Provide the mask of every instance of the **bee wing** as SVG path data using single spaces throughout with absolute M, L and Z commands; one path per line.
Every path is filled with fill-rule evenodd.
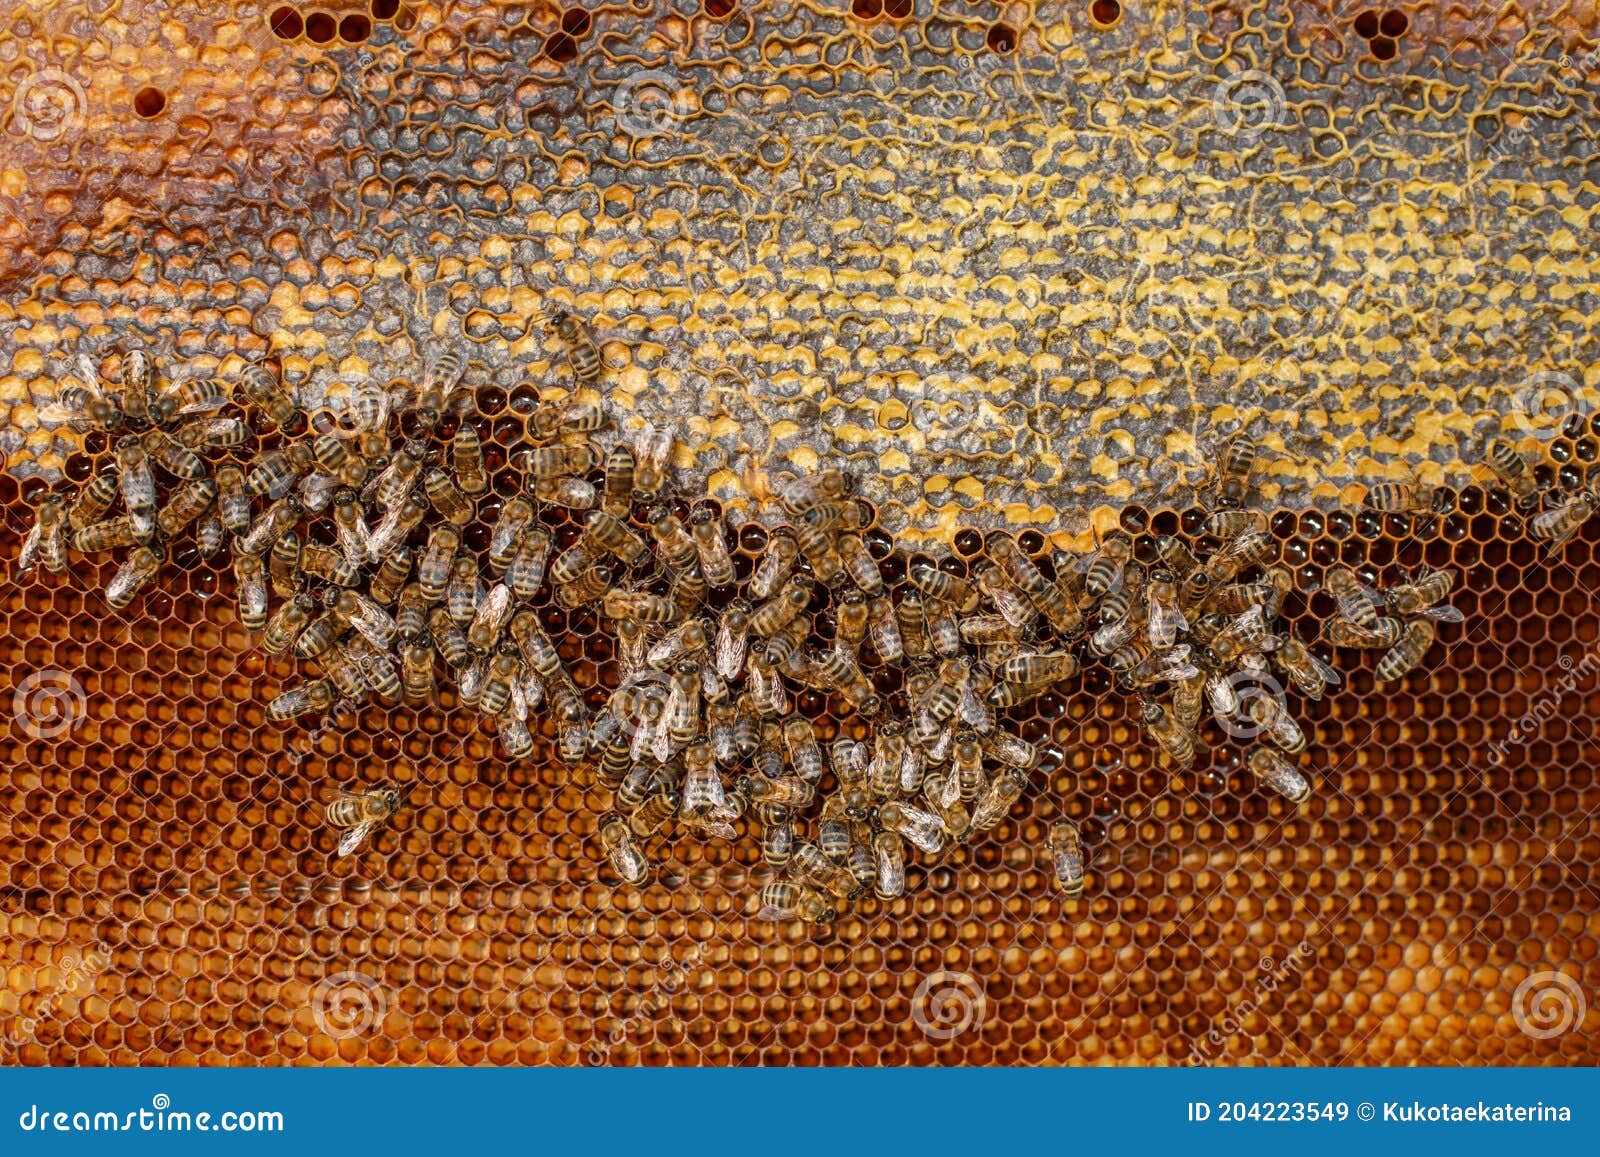
M 345 833 L 340 842 L 337 854 L 342 858 L 353 853 L 361 844 L 375 825 L 372 821 L 362 823 Z
M 1443 623 L 1459 623 L 1464 621 L 1464 615 L 1459 609 L 1449 605 L 1441 605 L 1427 608 L 1420 613 L 1425 617 Z
M 1306 654 L 1308 662 L 1325 683 L 1331 686 L 1338 686 L 1342 681 L 1342 677 L 1338 671 L 1329 664 L 1308 650 Z

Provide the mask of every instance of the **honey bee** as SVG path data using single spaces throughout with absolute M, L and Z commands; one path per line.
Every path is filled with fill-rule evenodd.
M 281 597 L 289 597 L 298 589 L 301 581 L 301 569 L 303 557 L 303 550 L 298 534 L 291 530 L 276 542 L 269 554 L 269 573 L 274 592 Z
M 345 640 L 336 640 L 318 660 L 329 680 L 342 697 L 352 702 L 360 702 L 365 699 L 369 686 L 355 657 L 348 649 Z
M 391 788 L 377 788 L 359 793 L 341 792 L 336 800 L 326 806 L 325 815 L 327 822 L 333 827 L 344 830 L 338 849 L 338 856 L 345 857 L 356 851 L 374 827 L 396 814 L 402 807 L 403 801 L 399 792 Z
M 515 653 L 503 652 L 494 656 L 489 663 L 489 673 L 479 701 L 479 710 L 486 715 L 499 716 L 511 702 L 512 688 L 520 673 L 521 662 Z
M 487 490 L 488 480 L 481 441 L 476 430 L 471 424 L 463 422 L 453 437 L 451 449 L 451 461 L 456 484 L 465 494 L 477 494 Z
M 446 350 L 439 355 L 427 376 L 426 383 L 419 392 L 415 401 L 414 409 L 423 430 L 431 431 L 447 411 L 464 375 L 465 361 L 456 351 Z
M 269 654 L 281 654 L 289 650 L 309 622 L 316 607 L 315 599 L 301 591 L 285 601 L 266 623 L 263 649 Z
M 1021 775 L 1011 770 L 1006 770 L 993 778 L 976 803 L 971 815 L 971 830 L 977 832 L 988 831 L 998 825 L 1008 814 L 1012 805 L 1020 799 L 1025 783 Z
M 599 379 L 605 367 L 602 357 L 587 329 L 575 316 L 563 310 L 556 310 L 551 315 L 547 326 L 555 332 L 566 346 L 568 358 L 576 377 L 581 381 L 591 384 Z
M 313 543 L 307 543 L 300 551 L 300 568 L 305 574 L 335 586 L 347 588 L 356 586 L 360 580 L 360 572 L 350 566 L 337 552 Z
M 141 438 L 141 442 L 148 457 L 160 463 L 170 473 L 185 480 L 196 480 L 207 476 L 206 464 L 201 458 L 162 429 L 154 428 L 145 431 Z
M 1048 839 L 1050 852 L 1058 886 L 1067 898 L 1077 898 L 1083 894 L 1085 883 L 1085 856 L 1077 826 L 1070 821 L 1062 820 L 1051 825 Z
M 316 435 L 311 442 L 311 452 L 317 466 L 331 475 L 338 476 L 344 486 L 352 488 L 359 486 L 365 481 L 366 463 L 357 453 L 353 452 L 344 440 L 335 434 L 323 432 Z
M 813 844 L 801 843 L 793 850 L 792 863 L 796 872 L 823 890 L 841 899 L 850 898 L 859 891 L 860 885 L 851 872 L 830 860 Z
M 254 520 L 237 539 L 237 549 L 239 553 L 260 555 L 265 552 L 293 527 L 300 517 L 302 510 L 300 503 L 294 496 L 286 496 L 273 503 Z
M 1321 698 L 1325 688 L 1340 685 L 1341 677 L 1338 671 L 1313 653 L 1298 639 L 1291 635 L 1282 638 L 1275 654 L 1276 661 L 1289 676 L 1294 686 L 1309 698 L 1316 700 Z
M 518 611 L 513 617 L 510 626 L 510 633 L 525 661 L 532 670 L 549 679 L 556 679 L 564 676 L 564 670 L 556 647 L 539 623 L 533 611 Z
M 749 631 L 759 637 L 768 637 L 787 627 L 809 604 L 812 592 L 809 581 L 799 576 L 790 579 L 781 592 L 754 609 L 749 618 Z
M 413 582 L 403 586 L 398 596 L 395 615 L 397 634 L 403 640 L 415 639 L 427 632 L 427 616 L 430 606 L 435 600 L 429 599 L 419 583 Z
M 877 596 L 868 601 L 869 630 L 874 650 L 883 662 L 896 663 L 906 655 L 898 617 L 893 605 L 887 596 Z
M 73 538 L 73 548 L 81 552 L 90 553 L 136 545 L 148 541 L 151 535 L 140 531 L 129 516 L 120 516 L 82 528 Z
M 1450 570 L 1429 570 L 1410 583 L 1394 586 L 1385 591 L 1383 596 L 1394 614 L 1405 616 L 1424 615 L 1437 621 L 1460 622 L 1465 617 L 1455 607 L 1437 605 L 1450 593 L 1455 581 L 1455 573 Z
M 1367 506 L 1375 510 L 1387 513 L 1420 515 L 1434 512 L 1438 494 L 1438 487 L 1414 478 L 1410 483 L 1393 481 L 1377 483 L 1370 487 L 1364 501 Z
M 618 443 L 612 447 L 605 460 L 601 505 L 601 509 L 615 519 L 626 519 L 630 514 L 634 498 L 636 467 L 632 450 L 624 444 Z
M 759 894 L 760 918 L 774 920 L 799 919 L 816 924 L 831 924 L 836 918 L 835 910 L 816 889 L 791 882 L 773 882 L 763 886 Z
M 725 541 L 721 521 L 710 508 L 703 507 L 693 512 L 690 522 L 690 529 L 695 545 L 700 566 L 707 582 L 712 586 L 721 587 L 732 584 L 735 576 L 732 560 Z
M 310 659 L 319 659 L 330 650 L 336 639 L 338 628 L 329 615 L 323 614 L 310 621 L 293 644 L 294 653 L 301 658 Z
M 429 505 L 423 495 L 409 494 L 399 507 L 385 514 L 372 529 L 368 541 L 368 554 L 373 559 L 382 559 L 399 547 L 414 528 L 427 516 Z
M 1132 554 L 1132 547 L 1129 541 L 1121 537 L 1108 540 L 1093 557 L 1085 573 L 1084 588 L 1087 598 L 1097 601 L 1103 599 L 1122 584 L 1126 566 Z
M 1291 716 L 1284 702 L 1275 695 L 1258 694 L 1249 698 L 1245 708 L 1249 718 L 1261 729 L 1260 733 L 1277 746 L 1290 753 L 1296 753 L 1305 750 L 1306 740 L 1303 731 Z
M 397 632 L 396 622 L 383 608 L 369 597 L 357 591 L 347 589 L 339 590 L 329 589 L 324 597 L 324 604 L 338 626 L 352 628 L 379 648 L 386 648 Z
M 505 578 L 519 599 L 532 600 L 543 586 L 551 543 L 550 534 L 535 525 L 525 532 L 505 572 Z
M 183 528 L 210 508 L 216 494 L 216 484 L 209 477 L 190 482 L 173 493 L 166 506 L 161 509 L 157 517 L 157 527 L 163 535 L 170 537 L 177 535 Z
M 688 620 L 673 629 L 646 652 L 645 663 L 655 670 L 665 670 L 682 660 L 700 653 L 710 644 L 710 637 L 704 620 L 696 618 Z
M 492 528 L 489 547 L 489 566 L 492 574 L 499 575 L 505 572 L 523 537 L 529 530 L 535 513 L 533 505 L 525 496 L 517 495 L 507 500 Z M 445 528 L 439 526 L 434 533 Z M 459 546 L 459 534 L 455 539 Z
M 263 366 L 251 364 L 244 368 L 241 378 L 241 387 L 246 397 L 255 405 L 277 426 L 286 427 L 292 424 L 300 409 L 293 394 L 283 385 L 278 376 Z
M 704 740 L 697 740 L 689 745 L 684 752 L 685 777 L 681 795 L 680 810 L 685 817 L 691 819 L 704 818 L 726 805 L 725 789 L 709 743 Z
M 129 435 L 117 443 L 116 454 L 119 489 L 126 513 L 140 532 L 147 535 L 153 532 L 156 526 L 157 498 L 153 472 L 143 443 L 136 437 Z
M 106 602 L 114 609 L 122 609 L 130 603 L 137 592 L 154 578 L 165 556 L 164 550 L 157 545 L 145 544 L 137 547 L 109 581 L 105 589 Z
M 581 475 L 592 467 L 594 460 L 594 452 L 585 444 L 560 444 L 532 448 L 524 452 L 520 460 L 527 475 L 533 480 L 549 480 L 568 475 Z
M 456 485 L 450 472 L 435 466 L 425 472 L 423 483 L 424 491 L 434 510 L 454 525 L 462 526 L 471 521 L 475 512 L 474 505 Z
M 1008 658 L 1000 667 L 1001 678 L 1006 681 L 1020 683 L 1052 683 L 1071 678 L 1079 669 L 1078 659 L 1071 651 L 1031 651 Z
M 125 425 L 127 416 L 117 402 L 98 388 L 98 376 L 85 361 L 82 383 L 69 382 L 58 388 L 56 402 L 41 409 L 40 417 L 49 422 L 65 422 L 80 430 L 88 429 L 106 433 L 115 432 Z
M 1399 640 L 1382 656 L 1375 669 L 1375 678 L 1381 682 L 1390 682 L 1402 678 L 1419 664 L 1433 644 L 1436 629 L 1432 620 L 1425 618 L 1416 618 L 1407 623 Z
M 647 860 L 634 843 L 634 837 L 629 825 L 621 818 L 612 814 L 602 822 L 599 832 L 601 843 L 613 868 L 625 883 L 635 886 L 642 886 L 649 878 L 650 868 Z
M 480 595 L 480 588 L 475 561 L 468 555 L 459 555 L 453 560 L 444 593 L 446 607 L 452 621 L 463 631 L 471 624 L 476 613 Z
M 1003 532 L 994 532 L 985 538 L 985 551 L 1022 594 L 1058 633 L 1068 636 L 1076 635 L 1082 628 L 1082 616 L 1056 583 L 1051 582 L 1023 552 L 1011 536 Z
M 896 832 L 880 831 L 873 838 L 872 847 L 875 863 L 875 880 L 874 889 L 879 898 L 890 899 L 902 896 L 906 889 L 904 846 L 902 839 Z
M 1363 627 L 1342 618 L 1332 620 L 1325 624 L 1325 635 L 1333 646 L 1354 648 L 1387 647 L 1394 645 L 1401 637 L 1403 625 L 1400 620 L 1388 617 L 1378 617 L 1370 627 Z
M 66 516 L 67 525 L 71 530 L 76 531 L 100 521 L 110 509 L 119 494 L 118 476 L 113 473 L 101 473 L 90 480 L 67 509 Z
M 1265 533 L 1269 526 L 1267 516 L 1259 511 L 1236 509 L 1213 511 L 1202 524 L 1206 534 L 1221 539 L 1233 539 L 1250 532 Z
M 843 499 L 849 492 L 848 481 L 842 472 L 836 469 L 828 469 L 792 479 L 781 488 L 778 495 L 781 506 L 789 515 L 798 516 L 819 503 Z
M 178 418 L 211 411 L 221 407 L 227 400 L 226 390 L 221 382 L 213 378 L 197 377 L 189 379 L 165 392 L 155 399 L 150 407 L 151 420 L 160 425 L 168 425 Z
M 534 480 L 531 491 L 536 498 L 545 503 L 574 510 L 590 510 L 597 505 L 597 492 L 594 486 L 586 480 L 577 478 L 541 478 Z
M 662 557 L 671 567 L 682 568 L 698 564 L 698 553 L 694 540 L 682 523 L 665 505 L 653 508 L 648 515 L 651 534 Z
M 1148 637 L 1152 646 L 1161 649 L 1170 648 L 1176 644 L 1179 632 L 1189 630 L 1189 625 L 1178 605 L 1178 589 L 1170 574 L 1158 572 L 1151 577 L 1148 592 Z
M 122 363 L 122 408 L 129 418 L 140 422 L 148 420 L 152 417 L 151 409 L 154 402 L 156 375 L 155 365 L 149 353 L 142 348 L 134 347 L 124 353 Z
M 260 556 L 240 553 L 234 557 L 234 569 L 237 597 L 241 621 L 251 632 L 261 632 L 267 625 L 269 597 L 264 564 Z
M 907 576 L 913 585 L 927 598 L 946 604 L 963 614 L 970 613 L 977 608 L 980 596 L 977 588 L 966 580 L 944 572 L 926 561 L 918 559 L 911 564 Z
M 424 638 L 417 637 L 401 648 L 400 655 L 403 695 L 406 700 L 413 703 L 429 703 L 433 701 L 435 688 L 434 667 L 435 654 L 433 648 Z
M 535 744 L 532 734 L 525 722 L 508 713 L 502 715 L 497 722 L 501 742 L 510 757 L 517 760 L 525 760 L 535 752 Z
M 1141 715 L 1142 722 L 1160 747 L 1178 767 L 1189 767 L 1194 761 L 1197 750 L 1197 744 L 1194 734 L 1181 726 L 1164 707 L 1153 701 L 1147 701 L 1144 706 Z
M 241 420 L 230 418 L 214 418 L 188 422 L 177 430 L 173 438 L 187 450 L 198 452 L 241 445 L 248 439 L 250 433 L 248 425 Z
M 1538 494 L 1537 480 L 1524 457 L 1508 441 L 1497 438 L 1490 442 L 1487 452 L 1489 465 L 1499 480 L 1520 504 L 1529 504 Z
M 428 614 L 428 626 L 434 645 L 447 664 L 459 671 L 471 665 L 475 656 L 463 630 L 457 626 L 444 607 L 434 607 Z
M 559 586 L 556 591 L 556 600 L 559 605 L 570 610 L 598 600 L 610 593 L 615 577 L 609 566 L 593 566 L 572 583 Z M 679 607 L 667 600 L 672 605 L 674 618 L 679 614 Z
M 924 603 L 924 625 L 928 642 L 936 654 L 947 657 L 960 653 L 962 640 L 959 624 L 949 605 L 940 600 L 930 600 Z
M 1259 465 L 1260 449 L 1254 438 L 1241 432 L 1231 439 L 1224 451 L 1218 469 L 1217 497 L 1220 503 L 1236 507 L 1242 505 L 1249 494 L 1253 477 Z
M 419 441 L 410 441 L 405 444 L 373 482 L 373 492 L 379 506 L 387 512 L 392 512 L 402 507 L 410 496 L 414 487 L 421 476 L 428 453 L 426 445 Z
M 568 400 L 559 404 L 542 406 L 533 413 L 533 424 L 535 436 L 541 439 L 547 439 L 562 435 L 590 432 L 602 428 L 606 423 L 605 413 L 599 404 L 591 401 Z
M 1310 798 L 1310 785 L 1301 773 L 1276 752 L 1264 747 L 1258 747 L 1252 751 L 1246 764 L 1254 776 L 1294 804 L 1301 804 Z
M 292 719 L 307 714 L 325 711 L 334 705 L 336 697 L 333 687 L 327 680 L 314 680 L 283 691 L 268 703 L 267 714 L 270 719 L 280 721 Z
M 387 647 L 374 644 L 367 638 L 356 636 L 349 641 L 348 650 L 358 665 L 364 679 L 381 698 L 391 703 L 398 702 L 402 697 L 403 689 L 400 677 Z
M 1255 530 L 1247 530 L 1236 538 L 1224 543 L 1199 570 L 1187 580 L 1185 585 L 1192 588 L 1197 580 L 1204 580 L 1202 585 L 1207 589 L 1227 583 L 1249 567 L 1267 564 L 1272 561 L 1277 549 L 1275 540 L 1265 533 Z
M 1341 616 L 1358 626 L 1370 629 L 1384 609 L 1384 601 L 1381 595 L 1364 584 L 1346 567 L 1338 567 L 1328 572 L 1326 579 L 1328 590 L 1334 596 Z
M 1600 498 L 1589 491 L 1584 491 L 1559 505 L 1534 516 L 1528 523 L 1528 531 L 1533 537 L 1551 540 L 1552 549 L 1559 548 L 1572 538 L 1600 507 Z
M 748 587 L 749 598 L 759 601 L 768 599 L 787 581 L 799 557 L 800 551 L 799 544 L 792 531 L 785 528 L 778 528 L 769 536 L 767 548 L 751 577 Z
M 636 434 L 633 447 L 635 462 L 634 495 L 638 500 L 647 502 L 653 500 L 661 489 L 674 442 L 674 437 L 671 428 L 658 428 L 648 419 Z
M 369 560 L 369 545 L 371 533 L 366 523 L 353 490 L 344 489 L 335 494 L 333 512 L 337 542 L 346 562 L 353 567 L 364 566 Z
M 309 446 L 302 442 L 294 442 L 280 450 L 271 450 L 257 456 L 245 474 L 245 494 L 266 494 L 267 498 L 281 498 L 317 461 Z
M 216 554 L 224 544 L 226 533 L 214 507 L 202 513 L 196 526 L 195 536 L 197 549 L 202 557 L 209 558 Z
M 218 510 L 226 530 L 233 534 L 243 534 L 251 523 L 249 496 L 245 493 L 243 473 L 237 466 L 226 464 L 216 468 L 214 476 L 218 489 Z
M 63 507 L 59 498 L 47 494 L 39 501 L 33 524 L 24 539 L 19 555 L 17 566 L 18 571 L 27 571 L 37 562 L 53 574 L 66 570 L 67 562 Z
M 643 540 L 624 522 L 603 510 L 596 510 L 589 513 L 585 521 L 585 529 L 579 540 L 598 554 L 610 553 L 629 565 L 637 564 L 648 555 L 648 548 Z M 558 576 L 558 581 L 571 581 L 572 575 Z
M 1198 724 L 1204 707 L 1204 694 L 1208 676 L 1197 669 L 1196 674 L 1174 681 L 1171 703 L 1171 713 L 1178 726 L 1193 733 Z
M 1233 583 L 1215 589 L 1202 603 L 1206 610 L 1223 615 L 1239 614 L 1253 607 L 1262 607 L 1269 617 L 1275 617 L 1275 610 L 1292 587 L 1292 576 L 1284 567 L 1272 567 L 1262 579 L 1246 583 Z

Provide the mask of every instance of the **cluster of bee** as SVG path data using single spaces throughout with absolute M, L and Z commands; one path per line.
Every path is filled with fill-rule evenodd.
M 313 672 L 269 702 L 270 717 L 284 721 L 366 701 L 438 703 L 442 692 L 489 717 L 508 756 L 529 758 L 547 734 L 562 762 L 587 769 L 614 797 L 597 838 L 617 875 L 636 886 L 652 875 L 643 845 L 671 828 L 731 839 L 743 822 L 778 876 L 758 897 L 770 916 L 826 922 L 858 895 L 902 896 L 913 856 L 935 856 L 998 826 L 1031 784 L 1060 766 L 1062 753 L 1023 735 L 1012 714 L 1099 661 L 1140 704 L 1144 727 L 1175 767 L 1194 762 L 1208 710 L 1228 734 L 1254 741 L 1244 765 L 1293 804 L 1309 798 L 1304 737 L 1275 673 L 1312 700 L 1341 682 L 1336 670 L 1278 624 L 1293 581 L 1262 511 L 1251 508 L 1260 451 L 1242 434 L 1225 447 L 1201 538 L 1111 536 L 1087 554 L 1027 548 L 1013 534 L 993 531 L 961 561 L 898 554 L 841 472 L 823 469 L 780 488 L 766 524 L 736 565 L 737 539 L 714 502 L 689 507 L 665 491 L 672 436 L 646 423 L 630 437 L 610 428 L 598 402 L 536 405 L 509 457 L 487 451 L 474 424 L 455 415 L 466 367 L 452 353 L 439 357 L 418 391 L 362 395 L 340 415 L 306 410 L 271 368 L 247 366 L 234 390 L 208 378 L 161 387 L 149 356 L 126 353 L 118 389 L 96 378 L 63 388 L 59 403 L 74 422 L 107 435 L 116 464 L 72 496 L 46 495 L 23 548 L 22 565 L 64 570 L 68 551 L 131 550 L 105 589 L 112 607 L 127 606 L 185 534 L 205 556 L 229 549 L 240 617 L 271 655 L 297 655 Z M 1455 576 L 1432 570 L 1377 591 L 1343 568 L 1326 577 L 1339 611 L 1325 629 L 1331 646 L 1385 648 L 1376 676 L 1398 680 L 1424 658 L 1437 624 L 1461 619 L 1445 601 Z M 326 812 L 346 855 L 404 802 L 389 788 L 340 797 Z M 562 625 L 571 614 L 597 616 L 614 642 L 601 687 L 569 670 Z M 1075 825 L 1062 819 L 1048 830 L 1048 855 L 1063 894 L 1081 895 L 1090 856 Z M 581 322 L 561 314 L 553 320 L 579 384 L 594 386 L 606 366 Z M 1598 504 L 1588 493 L 1531 519 L 1535 535 L 1570 535 Z M 1492 451 L 1490 460 L 1519 502 L 1539 497 L 1521 458 Z M 1413 513 L 1430 503 L 1420 487 L 1375 486 L 1368 505 Z

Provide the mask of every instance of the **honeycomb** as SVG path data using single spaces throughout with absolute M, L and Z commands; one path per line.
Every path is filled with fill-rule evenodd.
M 1586 481 L 1596 436 L 1580 416 L 1527 413 L 1527 376 L 1545 357 L 1568 410 L 1590 380 L 1584 270 L 1577 185 L 1495 185 L 1474 262 L 1462 247 L 1460 194 L 1397 144 L 1329 161 L 1347 196 L 1378 167 L 1431 211 L 1354 196 L 1371 234 L 1329 243 L 1340 258 L 1284 296 L 1346 276 L 1366 301 L 1334 336 L 1315 318 L 1285 382 L 1248 389 L 1269 336 L 1244 333 L 1252 286 L 1217 294 L 1206 277 L 1239 265 L 1225 237 L 1146 231 L 1069 262 L 1025 222 L 1042 193 L 981 191 L 1031 126 L 972 144 L 965 185 L 929 170 L 915 140 L 886 163 L 907 175 L 907 217 L 860 221 L 860 204 L 899 195 L 872 154 L 873 62 L 892 58 L 933 86 L 973 71 L 932 114 L 956 150 L 980 112 L 1024 97 L 1064 115 L 1072 97 L 1032 62 L 1058 53 L 1085 76 L 1120 61 L 1124 86 L 1090 113 L 1161 124 L 1164 153 L 1113 154 L 1105 218 L 1067 218 L 1079 233 L 1161 217 L 1210 174 L 1167 183 L 1148 174 L 1199 165 L 1254 185 L 1260 140 L 1202 150 L 1162 90 L 1212 73 L 1224 50 L 1282 80 L 1302 132 L 1321 138 L 1463 116 L 1424 97 L 1318 120 L 1338 79 L 1404 92 L 1575 89 L 1552 63 L 1587 30 L 1485 18 L 1475 40 L 1415 7 L 1394 35 L 1293 6 L 1284 25 L 1221 5 L 1185 22 L 1164 8 L 874 5 L 773 9 L 724 1 L 682 12 L 450 6 L 371 11 L 370 59 L 314 43 L 312 16 L 355 6 L 303 6 L 301 35 L 279 11 L 173 9 L 141 74 L 85 86 L 77 155 L 93 153 L 103 90 L 131 100 L 130 155 L 160 162 L 88 179 L 74 153 L 5 171 L 16 286 L 1 317 L 10 462 L 0 502 L 19 538 L 42 489 L 94 476 L 108 452 L 39 414 L 76 357 L 137 338 L 220 375 L 269 350 L 307 397 L 359 376 L 413 379 L 439 346 L 469 342 L 475 422 L 507 457 L 521 444 L 518 398 L 564 395 L 562 356 L 537 322 L 552 299 L 599 314 L 619 412 L 678 422 L 683 485 L 741 510 L 790 474 L 843 464 L 875 507 L 880 538 L 971 558 L 975 533 L 1000 525 L 1071 536 L 1118 527 L 1141 542 L 1199 524 L 1184 494 L 1214 450 L 1204 432 L 1247 426 L 1273 451 L 1271 530 L 1301 580 L 1284 613 L 1306 640 L 1331 613 L 1325 574 L 1452 566 L 1466 618 L 1400 686 L 1375 687 L 1369 656 L 1340 655 L 1346 685 L 1305 708 L 1315 794 L 1299 810 L 1261 791 L 1227 743 L 1175 776 L 1140 732 L 1137 706 L 1098 671 L 1037 703 L 1021 730 L 1060 747 L 1062 762 L 995 831 L 933 864 L 911 863 L 906 897 L 863 900 L 825 928 L 764 919 L 749 898 L 771 876 L 752 841 L 648 840 L 657 878 L 644 890 L 619 886 L 595 835 L 609 795 L 552 759 L 509 762 L 473 713 L 364 705 L 355 718 L 312 729 L 267 721 L 264 704 L 297 671 L 263 655 L 235 615 L 226 568 L 189 556 L 125 613 L 99 599 L 110 568 L 24 576 L 4 589 L 6 685 L 17 690 L 3 782 L 6 1047 L 20 1063 L 1192 1063 L 1577 1062 L 1595 1059 L 1594 772 L 1596 526 L 1551 559 L 1477 464 L 1483 434 L 1521 416 L 1548 436 L 1539 480 L 1569 494 Z M 861 248 L 942 245 L 969 204 L 1018 237 L 989 270 L 957 265 L 930 328 L 905 348 L 918 314 Z M 421 788 L 358 856 L 340 858 L 320 814 L 332 787 Z M 1391 519 L 1347 505 L 1379 463 L 1456 482 L 1432 520 Z M 765 62 L 816 115 L 769 142 L 737 78 Z M 623 165 L 600 162 L 617 91 L 640 59 L 663 64 L 627 141 Z M 1059 898 L 1045 834 L 1062 815 L 1077 821 L 1091 856 L 1084 899 Z M 591 687 L 612 645 L 592 615 L 565 621 L 562 649 Z M 729 195 L 755 180 L 816 213 L 810 238 Z M 1299 239 L 1251 220 L 1239 240 L 1291 285 Z M 1109 351 L 1083 304 L 1112 286 L 1140 307 L 1114 315 L 1130 344 Z M 1560 154 L 1569 124 L 1529 134 L 1511 122 L 1521 164 Z M 1266 210 L 1311 219 L 1330 198 L 1291 184 Z M 1050 302 L 1068 329 L 1006 328 L 1034 299 Z M 48 6 L 12 17 L 24 44 L 73 8 Z M 1069 448 L 1049 476 L 1018 482 L 1009 464 Z M 678 33 L 720 41 L 719 58 L 664 54 Z M 214 110 L 255 102 L 281 118 L 273 133 Z M 134 5 L 114 35 L 131 40 L 165 12 Z M 939 286 L 908 248 L 904 285 Z M 827 267 L 862 275 L 807 299 Z M 1136 286 L 1111 269 L 1143 256 L 1152 274 Z M 526 236 L 493 232 L 508 206 L 527 219 Z M 1052 264 L 1077 271 L 1079 296 L 1049 282 Z M 861 132 L 835 142 L 813 127 L 830 117 Z M 712 117 L 701 138 L 654 132 Z M 1086 358 L 1080 389 L 1050 371 Z M 253 170 L 284 145 L 294 169 Z M 850 80 L 833 91 L 806 87 L 831 69 Z M 204 109 L 213 133 L 179 147 Z M 737 534 L 746 568 L 763 529 Z M 970 65 L 927 60 L 970 44 Z M 1069 140 L 1092 126 L 1042 121 Z

